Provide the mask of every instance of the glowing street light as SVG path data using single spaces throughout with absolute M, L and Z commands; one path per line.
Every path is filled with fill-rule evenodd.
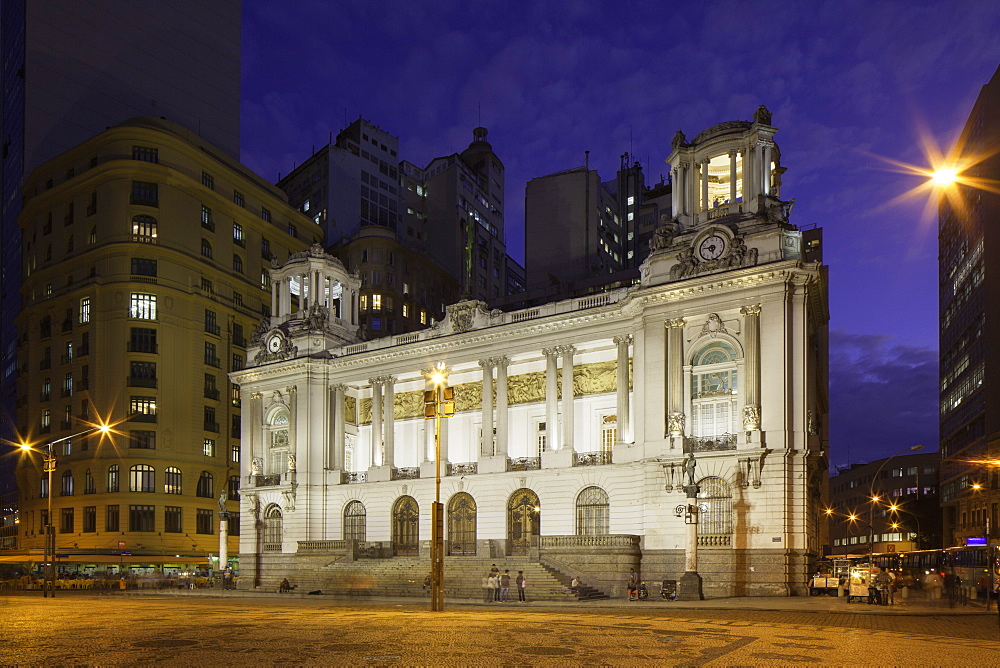
M 453 416 L 455 412 L 454 389 L 449 387 L 447 381 L 450 371 L 442 360 L 431 370 L 422 372 L 427 382 L 432 387 L 424 391 L 425 419 L 435 419 L 435 500 L 432 510 L 431 583 L 432 611 L 444 611 L 444 560 L 443 529 L 444 518 L 443 507 L 440 500 L 441 472 L 441 449 L 440 445 L 441 427 L 441 418 Z
M 931 180 L 939 186 L 945 186 L 950 185 L 958 180 L 958 170 L 950 167 L 943 167 L 934 171 L 931 175 Z

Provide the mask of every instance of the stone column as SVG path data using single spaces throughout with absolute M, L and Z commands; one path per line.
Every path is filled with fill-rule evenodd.
M 679 171 L 677 167 L 673 168 L 671 173 L 672 179 L 671 201 L 672 215 L 675 216 L 679 215 L 680 211 L 680 192 Z
M 278 315 L 279 311 L 280 287 L 280 281 L 272 281 L 271 286 L 271 315 L 274 316 Z
M 293 463 L 298 456 L 297 427 L 298 422 L 297 399 L 297 386 L 294 385 L 287 388 L 289 407 L 289 467 L 287 473 L 294 473 Z
M 384 419 L 384 433 L 383 437 L 385 445 L 385 463 L 390 467 L 396 467 L 395 457 L 394 440 L 394 384 L 397 379 L 393 376 L 385 376 L 383 380 L 385 388 Z
M 561 433 L 562 437 L 562 447 L 572 451 L 574 447 L 574 407 L 575 399 L 573 383 L 573 356 L 576 349 L 571 345 L 566 345 L 559 348 L 563 360 L 562 373 L 562 396 L 563 408 L 562 413 L 563 417 Z
M 744 160 L 744 202 L 749 202 L 755 198 L 757 194 L 757 156 L 756 145 L 751 144 L 745 153 Z
M 701 165 L 701 211 L 706 213 L 709 209 L 708 179 L 709 161 L 705 160 Z
M 629 391 L 629 345 L 632 340 L 631 334 L 614 337 L 613 341 L 617 346 L 616 409 L 618 432 L 618 443 L 631 443 Z
M 683 373 L 683 327 L 685 323 L 683 318 L 666 320 L 667 339 L 667 437 L 682 437 L 685 432 Z
M 772 171 L 771 167 L 772 157 L 772 145 L 768 143 L 764 145 L 763 152 L 763 170 L 762 192 L 766 195 L 771 194 L 771 189 Z
M 740 312 L 744 315 L 745 333 L 744 397 L 743 420 L 744 431 L 750 431 L 759 430 L 761 426 L 761 413 L 760 398 L 761 388 L 760 339 L 760 322 L 761 304 L 756 304 L 743 307 Z
M 504 356 L 495 358 L 497 374 L 496 438 L 496 454 L 501 455 L 506 458 L 508 454 L 508 398 L 507 394 L 508 386 L 507 370 L 510 359 Z
M 332 387 L 333 393 L 333 414 L 334 418 L 333 435 L 333 464 L 332 468 L 336 470 L 344 470 L 345 460 L 345 423 L 344 419 L 345 385 L 341 384 L 337 384 Z
M 263 419 L 262 393 L 254 392 L 250 394 L 249 418 L 246 425 L 246 429 L 242 432 L 249 434 L 249 452 L 241 453 L 246 460 L 252 463 L 256 459 L 263 459 L 263 453 L 262 433 Z
M 546 434 L 547 448 L 553 450 L 560 449 L 558 437 L 559 431 L 557 427 L 558 419 L 558 407 L 557 348 L 547 348 L 542 351 L 546 358 Z
M 225 571 L 228 567 L 228 534 L 230 513 L 224 510 L 218 513 L 219 523 L 219 569 Z
M 735 149 L 729 151 L 730 163 L 730 203 L 735 204 L 737 200 L 737 152 Z M 732 209 L 729 213 L 733 213 Z
M 493 411 L 493 383 L 492 370 L 494 361 L 491 357 L 478 361 L 483 370 L 482 383 L 482 429 L 480 453 L 482 457 L 489 457 L 494 454 Z
M 370 461 L 373 466 L 381 466 L 384 462 L 382 429 L 383 425 L 382 406 L 382 378 L 373 378 L 369 381 L 372 387 L 371 441 L 371 457 Z

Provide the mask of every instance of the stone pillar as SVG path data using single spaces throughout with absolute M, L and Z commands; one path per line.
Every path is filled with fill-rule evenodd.
M 757 193 L 757 156 L 756 145 L 751 144 L 745 154 L 744 158 L 744 202 L 755 201 Z
M 685 323 L 683 318 L 666 320 L 667 339 L 667 437 L 682 437 L 685 432 L 685 426 L 683 372 L 683 327 Z
M 701 163 L 701 212 L 707 212 L 709 208 L 708 179 L 709 162 L 707 159 Z
M 744 315 L 745 333 L 744 396 L 743 421 L 744 431 L 750 431 L 759 430 L 761 426 L 761 408 L 760 404 L 761 384 L 760 339 L 760 322 L 761 304 L 756 304 L 743 307 L 740 312 Z
M 230 513 L 223 510 L 218 513 L 219 523 L 219 569 L 225 571 L 228 567 L 228 533 Z
M 573 383 L 573 356 L 576 349 L 571 345 L 566 345 L 559 348 L 563 360 L 562 373 L 562 400 L 563 404 L 561 436 L 562 447 L 572 451 L 574 447 L 574 409 L 575 399 Z
M 495 358 L 497 374 L 496 440 L 496 454 L 501 455 L 506 458 L 508 454 L 508 383 L 507 373 L 509 358 L 502 356 Z
M 279 310 L 280 281 L 272 281 L 271 286 L 271 315 L 275 316 L 279 314 Z
M 373 378 L 369 381 L 372 387 L 371 441 L 371 457 L 370 461 L 372 466 L 381 466 L 384 462 L 382 429 L 383 425 L 382 406 L 382 378 Z
M 396 466 L 394 443 L 394 384 L 397 379 L 393 376 L 385 376 L 383 380 L 385 388 L 384 419 L 384 433 L 383 437 L 385 446 L 385 464 L 391 468 Z
M 702 579 L 697 570 L 698 524 L 699 516 L 697 495 L 700 488 L 695 484 L 688 484 L 683 487 L 686 494 L 687 509 L 685 515 L 685 571 L 678 584 L 677 600 L 702 600 L 704 597 L 702 589 Z
M 494 361 L 491 357 L 478 361 L 483 370 L 482 383 L 482 430 L 480 452 L 482 457 L 489 457 L 494 454 L 493 411 L 493 381 L 492 372 Z
M 346 387 L 342 384 L 337 384 L 332 387 L 334 424 L 332 437 L 333 441 L 333 455 L 332 468 L 336 470 L 344 470 L 345 462 L 345 419 L 344 414 L 345 392 Z
M 730 203 L 735 204 L 737 200 L 737 150 L 729 150 L 730 164 Z M 732 209 L 729 213 L 733 213 Z
M 675 216 L 679 215 L 680 211 L 680 192 L 679 171 L 676 167 L 671 170 L 672 182 L 671 199 L 672 215 Z
M 558 437 L 559 431 L 557 427 L 558 419 L 558 407 L 557 348 L 549 348 L 542 351 L 546 358 L 546 432 L 547 448 L 554 450 L 560 449 Z
M 252 462 L 255 460 L 263 457 L 262 431 L 263 419 L 262 392 L 254 392 L 250 394 L 249 418 L 246 428 L 243 432 L 249 435 L 249 453 L 242 453 L 246 460 Z
M 629 383 L 629 345 L 632 339 L 631 335 L 615 336 L 613 340 L 617 346 L 616 409 L 618 432 L 618 443 L 632 443 L 630 424 Z
M 298 422 L 297 399 L 297 386 L 294 385 L 287 388 L 289 408 L 289 467 L 286 473 L 294 471 L 293 464 L 298 456 L 297 430 Z
M 766 195 L 771 194 L 772 168 L 771 170 L 772 156 L 772 145 L 768 143 L 763 146 L 763 169 L 762 192 Z

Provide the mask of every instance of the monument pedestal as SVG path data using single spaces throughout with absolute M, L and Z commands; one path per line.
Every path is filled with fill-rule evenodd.
M 681 577 L 678 583 L 677 594 L 676 598 L 681 601 L 700 600 L 704 600 L 702 588 L 702 577 L 696 572 L 685 572 Z

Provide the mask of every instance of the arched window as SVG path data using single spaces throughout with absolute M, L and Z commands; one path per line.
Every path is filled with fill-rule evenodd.
M 201 255 L 206 258 L 211 259 L 213 255 L 212 247 L 210 243 L 207 239 L 201 239 Z
M 419 552 L 419 508 L 415 499 L 410 496 L 402 496 L 394 503 L 392 511 L 392 530 L 393 552 L 394 556 L 417 556 Z
M 230 501 L 240 501 L 240 477 L 237 475 L 229 476 L 227 494 Z
M 142 492 L 151 493 L 155 492 L 155 469 L 149 465 L 135 465 L 130 468 L 130 492 Z
M 70 496 L 74 495 L 74 479 L 71 471 L 65 471 L 62 476 L 61 496 Z
M 576 510 L 577 518 L 576 535 L 603 535 L 609 533 L 609 501 L 607 493 L 598 486 L 590 486 L 581 491 L 576 500 Z
M 366 541 L 366 509 L 362 502 L 354 500 L 346 505 L 344 512 L 344 540 Z
M 268 474 L 283 474 L 288 470 L 289 454 L 289 414 L 283 409 L 277 411 L 271 416 L 269 430 Z
M 260 279 L 262 288 L 265 289 L 269 288 L 270 284 L 270 275 L 267 269 L 262 269 Z
M 84 494 L 96 494 L 96 486 L 95 481 L 90 469 L 85 470 L 85 483 Z
M 108 467 L 107 482 L 107 493 L 114 493 L 119 492 L 119 465 L 112 465 Z
M 730 344 L 720 340 L 714 340 L 704 345 L 695 355 L 692 361 L 691 382 L 692 418 L 691 435 L 697 438 L 712 438 L 738 433 L 737 418 L 738 371 L 737 367 L 738 353 Z
M 168 467 L 165 471 L 164 493 L 169 494 L 182 494 L 182 474 L 179 468 L 173 467 Z
M 214 498 L 214 480 L 213 476 L 210 472 L 204 471 L 200 475 L 197 487 L 196 494 L 199 497 L 210 498 Z
M 243 262 L 242 258 L 238 255 L 234 254 L 233 257 L 233 270 L 239 273 L 243 273 L 244 268 L 243 266 Z
M 133 241 L 144 243 L 156 243 L 157 235 L 157 220 L 151 216 L 145 215 L 137 215 L 133 217 L 132 226 Z M 96 242 L 96 229 L 95 227 L 94 237 Z
M 283 533 L 282 514 L 280 508 L 276 505 L 272 505 L 265 509 L 263 524 L 263 534 L 264 546 L 266 551 L 280 551 L 283 538 Z
M 727 547 L 731 545 L 732 523 L 732 499 L 731 488 L 723 479 L 716 477 L 703 478 L 699 483 L 698 503 L 699 511 L 699 545 L 713 547 Z

